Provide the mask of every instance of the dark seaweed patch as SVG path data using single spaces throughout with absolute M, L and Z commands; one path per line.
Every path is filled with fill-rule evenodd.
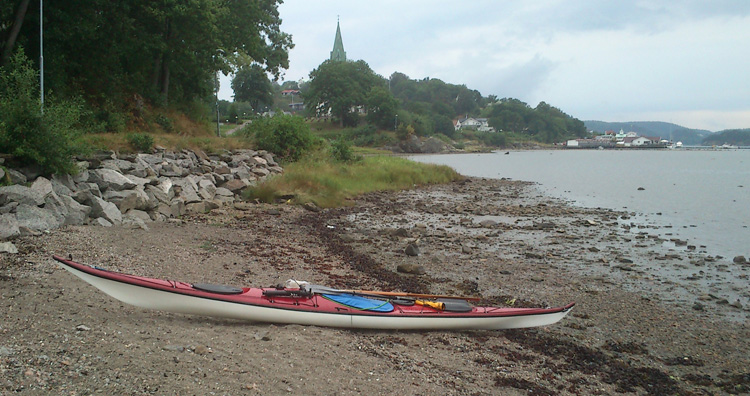
M 657 369 L 645 367 L 635 367 L 602 352 L 576 344 L 567 340 L 559 340 L 541 335 L 535 331 L 525 330 L 520 331 L 512 330 L 505 333 L 507 338 L 539 353 L 554 358 L 563 358 L 566 362 L 561 367 L 568 370 L 574 370 L 587 374 L 600 376 L 604 382 L 615 385 L 618 392 L 636 392 L 636 388 L 642 388 L 647 394 L 656 395 L 669 395 L 684 394 L 678 383 L 667 374 Z

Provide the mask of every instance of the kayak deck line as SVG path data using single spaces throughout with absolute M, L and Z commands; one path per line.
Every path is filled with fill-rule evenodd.
M 392 305 L 392 309 L 380 312 L 348 306 L 317 293 L 309 295 L 296 294 L 265 296 L 264 292 L 278 290 L 278 288 L 239 288 L 217 285 L 208 285 L 213 291 L 207 291 L 186 282 L 152 278 L 116 272 L 75 262 L 55 255 L 54 259 L 63 268 L 117 300 L 140 307 L 178 313 L 211 316 L 263 322 L 378 329 L 418 329 L 433 330 L 500 329 L 542 326 L 555 323 L 564 317 L 573 307 L 574 302 L 562 307 L 546 308 L 471 307 L 471 311 L 457 312 L 444 311 L 425 305 L 400 305 L 391 300 L 369 299 L 377 304 Z

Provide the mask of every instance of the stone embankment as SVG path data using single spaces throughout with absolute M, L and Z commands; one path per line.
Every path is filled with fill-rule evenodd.
M 163 221 L 190 213 L 204 213 L 223 205 L 233 203 L 242 189 L 272 174 L 281 173 L 282 169 L 275 161 L 273 155 L 264 151 L 243 150 L 210 156 L 201 151 L 183 150 L 177 153 L 161 150 L 151 154 L 119 155 L 111 151 L 78 161 L 79 172 L 75 175 L 44 177 L 32 168 L 12 169 L 6 167 L 2 172 L 12 184 L 0 187 L 0 241 L 5 241 L 19 236 L 30 235 L 68 225 L 89 224 L 107 226 L 123 224 L 146 228 L 148 222 Z M 11 252 L 16 248 L 9 242 L 0 242 L 0 250 Z

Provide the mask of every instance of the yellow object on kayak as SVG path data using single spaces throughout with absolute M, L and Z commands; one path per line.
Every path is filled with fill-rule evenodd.
M 442 302 L 437 302 L 422 300 L 417 300 L 416 299 L 415 304 L 423 306 L 427 306 L 438 310 L 445 310 L 445 304 Z

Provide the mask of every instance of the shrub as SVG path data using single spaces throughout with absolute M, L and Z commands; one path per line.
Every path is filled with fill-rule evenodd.
M 82 107 L 79 102 L 72 102 L 57 100 L 51 95 L 47 96 L 43 113 L 40 111 L 38 73 L 20 49 L 13 57 L 8 67 L 0 70 L 0 152 L 11 154 L 24 165 L 37 164 L 44 174 L 59 173 L 75 173 L 77 169 L 73 160 L 73 155 L 85 151 L 79 141 L 80 131 L 77 127 L 80 117 Z
M 158 114 L 155 119 L 155 122 L 162 127 L 165 132 L 173 132 L 174 130 L 174 124 L 173 120 L 166 116 L 162 114 Z
M 126 136 L 126 139 L 131 146 L 136 150 L 142 152 L 147 152 L 151 151 L 154 145 L 154 139 L 151 135 L 143 133 L 131 133 Z
M 352 152 L 351 147 L 349 143 L 343 139 L 338 139 L 331 142 L 330 152 L 331 156 L 335 161 L 342 162 L 350 163 L 355 161 L 361 158 Z
M 314 139 L 309 127 L 300 116 L 277 115 L 271 118 L 259 118 L 252 124 L 255 132 L 255 140 L 258 148 L 271 152 L 279 156 L 286 161 L 295 162 L 314 145 Z

